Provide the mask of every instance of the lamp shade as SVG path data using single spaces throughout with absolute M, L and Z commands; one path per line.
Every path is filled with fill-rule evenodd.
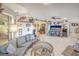
M 12 24 L 11 26 L 10 24 L 10 32 L 16 32 L 18 28 L 17 29 L 17 25 Z

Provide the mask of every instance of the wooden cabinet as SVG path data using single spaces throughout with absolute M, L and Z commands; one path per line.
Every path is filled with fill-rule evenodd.
M 36 32 L 37 35 L 46 34 L 46 29 L 47 31 L 46 27 L 47 29 L 47 22 L 43 21 L 35 21 L 34 24 L 35 24 Z

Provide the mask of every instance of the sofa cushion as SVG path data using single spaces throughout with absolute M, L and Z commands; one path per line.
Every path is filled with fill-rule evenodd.
M 7 49 L 8 45 L 7 43 L 6 45 L 4 45 L 0 46 L 0 53 L 8 53 L 6 49 Z
M 35 35 L 32 34 L 31 36 L 31 40 L 35 40 L 36 39 Z
M 10 40 L 7 44 L 0 46 L 0 54 L 3 55 L 8 55 L 8 54 L 10 50 L 7 49 L 12 45 L 14 48 L 15 50 L 16 48 L 16 40 Z M 12 47 L 12 49 L 13 49 L 13 48 Z
M 23 37 L 20 37 L 16 39 L 17 45 L 18 47 L 22 47 L 22 44 L 26 43 L 25 36 L 21 36 Z
M 33 40 L 37 39 L 36 38 L 34 34 L 27 34 L 29 35 L 25 35 L 25 38 L 26 42 Z
M 23 56 L 26 51 L 27 50 L 28 50 L 30 46 L 31 46 L 33 42 L 37 41 L 37 39 L 30 41 L 23 44 L 22 43 L 22 47 L 17 48 L 16 51 L 15 55 L 18 56 Z
M 27 48 L 25 47 L 20 47 L 22 48 L 17 48 L 15 55 L 16 56 L 23 56 L 25 51 Z
M 32 43 L 33 42 L 28 42 L 26 43 L 21 45 L 22 47 L 17 48 L 15 55 L 17 56 L 21 56 L 24 55 L 25 52 Z
M 28 42 L 27 42 L 21 45 L 25 47 L 26 45 L 26 48 L 32 44 L 32 41 Z

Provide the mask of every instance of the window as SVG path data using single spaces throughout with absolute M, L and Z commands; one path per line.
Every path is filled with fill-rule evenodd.
M 22 29 L 19 29 L 19 36 L 23 35 L 22 34 Z

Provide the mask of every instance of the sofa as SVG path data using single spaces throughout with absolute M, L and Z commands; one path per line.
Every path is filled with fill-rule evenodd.
M 4 45 L 1 47 L 0 48 L 0 52 L 1 50 L 0 55 L 1 56 L 21 56 L 25 55 L 28 50 L 33 44 L 33 43 L 37 42 L 37 38 L 35 37 L 32 36 L 34 35 L 24 35 L 26 36 L 22 36 L 17 38 L 13 40 L 10 40 L 8 44 Z M 28 37 L 29 37 L 29 38 L 28 39 Z
M 7 44 L 0 46 L 0 56 L 10 56 L 14 54 L 16 50 L 16 40 L 10 40 Z M 10 48 L 14 50 L 15 51 L 10 51 Z M 9 53 L 12 52 L 12 54 Z

